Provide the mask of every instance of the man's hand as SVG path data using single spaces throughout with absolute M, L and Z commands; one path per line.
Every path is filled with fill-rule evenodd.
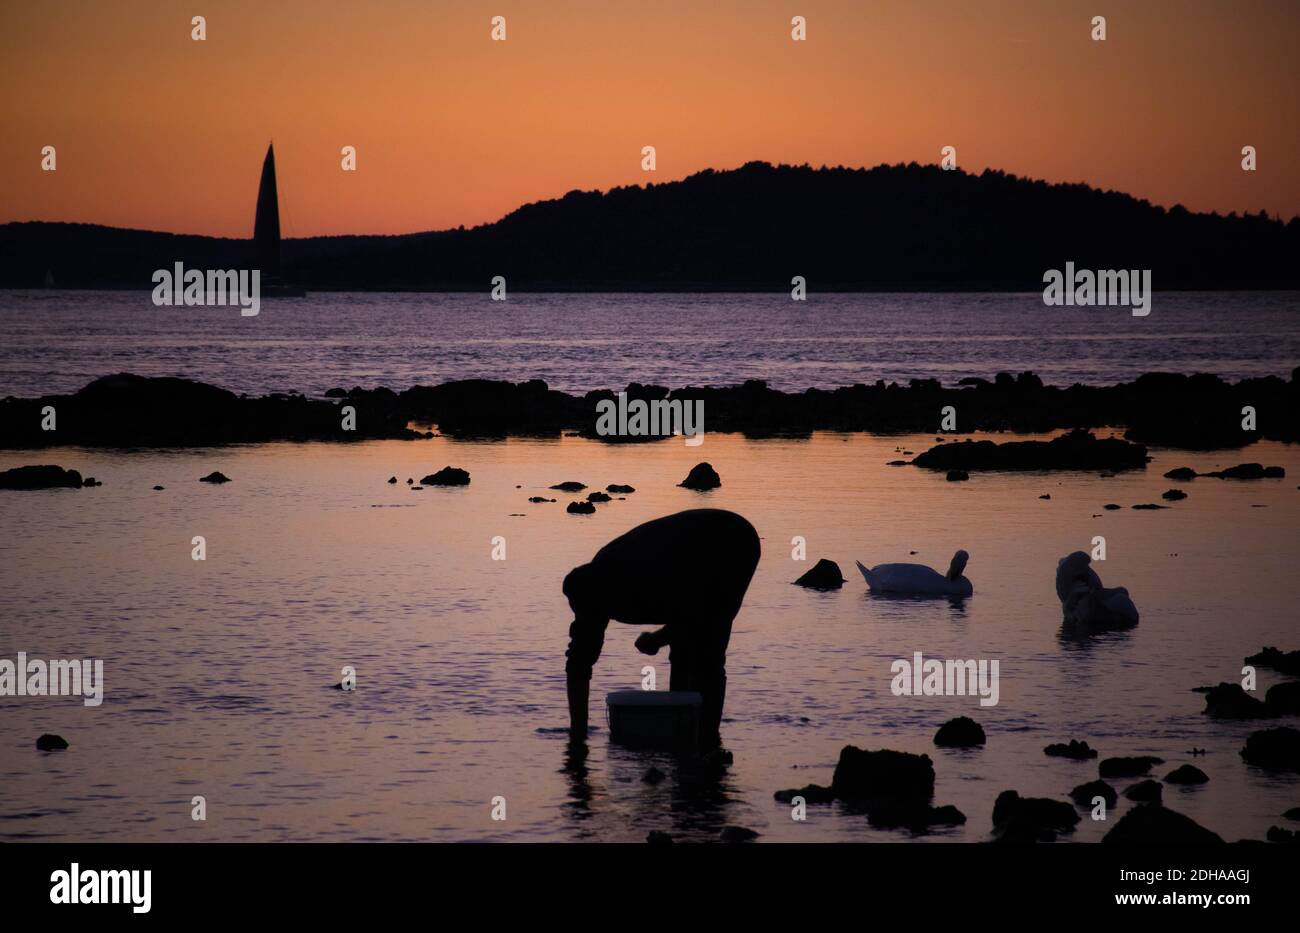
M 640 634 L 634 643 L 637 650 L 646 655 L 655 655 L 668 641 L 667 626 L 656 631 L 650 631 Z

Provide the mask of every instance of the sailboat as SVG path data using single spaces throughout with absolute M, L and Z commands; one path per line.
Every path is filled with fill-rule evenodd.
M 289 297 L 306 297 L 306 291 L 282 279 L 281 272 L 280 224 L 273 144 L 269 144 L 263 165 L 257 201 L 253 237 L 255 268 L 260 270 L 260 290 L 262 298 Z

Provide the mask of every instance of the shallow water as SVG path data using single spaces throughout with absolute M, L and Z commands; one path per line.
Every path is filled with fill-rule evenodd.
M 278 390 L 320 394 L 332 387 L 384 385 L 397 390 L 467 377 L 519 381 L 539 378 L 566 392 L 621 388 L 633 381 L 666 385 L 728 385 L 759 378 L 784 391 L 918 378 L 957 379 L 1033 369 L 1049 384 L 1114 384 L 1153 370 L 1216 373 L 1227 379 L 1269 375 L 1288 377 L 1300 358 L 1300 292 L 1155 293 L 1149 317 L 1134 317 L 1128 308 L 1047 308 L 1040 293 L 923 294 L 810 294 L 808 302 L 792 302 L 787 294 L 512 294 L 506 303 L 491 301 L 483 294 L 316 293 L 306 300 L 266 301 L 257 317 L 243 317 L 233 308 L 154 308 L 148 292 L 0 291 L 0 395 L 32 396 L 74 391 L 99 376 L 122 371 L 193 378 L 252 395 Z
M 1300 451 L 1264 442 L 1237 453 L 1189 454 L 1157 450 L 1146 472 L 1102 478 L 1095 474 L 976 475 L 966 484 L 887 462 L 933 438 L 818 435 L 806 442 L 708 434 L 704 444 L 604 445 L 577 438 L 476 443 L 446 439 L 342 445 L 286 444 L 178 452 L 0 451 L 0 468 L 51 460 L 100 478 L 102 488 L 0 494 L 0 657 L 103 658 L 106 701 L 88 709 L 75 697 L 0 701 L 0 839 L 143 840 L 641 840 L 651 828 L 708 840 L 725 824 L 744 824 L 775 840 L 908 840 L 907 832 L 875 830 L 837 805 L 812 807 L 802 824 L 771 797 L 776 789 L 828 782 L 843 744 L 929 753 L 937 771 L 936 804 L 956 804 L 970 819 L 924 840 L 986 840 L 994 797 L 1004 789 L 1059 798 L 1096 775 L 1096 764 L 1045 757 L 1044 744 L 1081 737 L 1107 755 L 1150 753 L 1164 758 L 1154 777 L 1192 761 L 1212 778 L 1201 788 L 1166 787 L 1166 803 L 1228 838 L 1259 837 L 1300 799 L 1300 779 L 1247 768 L 1237 753 L 1254 724 L 1210 721 L 1193 687 L 1239 677 L 1243 657 L 1268 644 L 1298 648 L 1292 583 Z M 758 527 L 765 551 L 732 639 L 724 740 L 736 761 L 719 782 L 663 756 L 610 747 L 599 700 L 609 691 L 637 686 L 649 662 L 665 687 L 669 663 L 634 652 L 636 629 L 613 624 L 592 684 L 594 734 L 584 772 L 565 768 L 563 654 L 569 620 L 559 581 L 608 539 L 651 517 L 705 504 L 740 511 Z M 1103 581 L 1128 587 L 1143 615 L 1136 631 L 1079 642 L 1062 637 L 1052 577 L 1058 557 L 1091 546 L 1095 534 L 1107 539 Z M 963 604 L 871 597 L 852 562 L 923 561 L 944 568 L 956 547 L 969 549 L 975 596 Z M 890 693 L 892 659 L 926 657 L 1000 660 L 1000 704 L 981 708 L 976 697 L 900 698 Z M 1183 483 L 1190 498 L 1163 511 L 1132 511 L 1174 484 L 1160 476 L 1175 465 L 1209 469 L 1249 459 L 1287 467 L 1288 480 Z M 563 503 L 530 505 L 526 498 L 566 479 L 634 485 L 639 491 L 588 516 L 566 515 Z M 965 713 L 985 725 L 989 745 L 973 751 L 935 749 L 931 737 L 942 720 Z M 789 585 L 819 557 L 832 557 L 852 579 L 841 591 L 821 594 Z M 472 471 L 469 488 L 411 490 L 384 481 L 419 477 L 449 463 Z M 699 459 L 712 461 L 725 485 L 704 495 L 674 486 Z M 67 752 L 37 753 L 32 741 L 47 730 L 70 740 Z M 330 689 L 345 664 L 358 669 L 354 694 Z M 1083 817 L 1074 839 L 1097 840 L 1109 825 Z M 190 820 L 191 796 L 207 797 L 208 821 Z M 791 560 L 793 536 L 807 538 L 808 563 Z M 651 763 L 670 777 L 654 788 L 640 780 Z M 222 487 L 196 482 L 214 468 L 234 478 Z M 206 537 L 208 560 L 190 560 L 192 536 Z M 495 795 L 507 797 L 507 820 L 490 819 Z M 492 561 L 492 538 L 506 538 L 507 560 Z M 1260 692 L 1278 678 L 1261 669 Z

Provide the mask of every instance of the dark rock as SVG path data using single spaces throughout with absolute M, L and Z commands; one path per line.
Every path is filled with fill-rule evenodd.
M 1046 755 L 1057 757 L 1062 757 L 1077 760 L 1086 760 L 1098 757 L 1098 752 L 1090 747 L 1086 741 L 1081 742 L 1073 739 L 1066 743 L 1058 743 L 1050 744 L 1043 749 Z
M 646 771 L 642 777 L 642 781 L 653 786 L 659 784 L 666 778 L 666 774 L 657 768 L 652 766 Z
M 629 494 L 635 492 L 635 488 L 629 485 L 615 484 L 608 484 L 605 490 L 610 493 L 621 494 Z
M 77 470 L 67 470 L 55 465 L 31 465 L 18 467 L 0 472 L 0 489 L 27 490 L 54 488 L 79 488 L 83 486 L 83 479 Z
M 845 581 L 837 564 L 833 561 L 826 559 L 820 559 L 814 567 L 809 570 L 795 581 L 795 585 L 824 590 L 841 588 Z
M 1153 765 L 1163 763 L 1163 759 L 1151 756 L 1137 756 L 1133 757 L 1114 757 L 1102 760 L 1099 767 L 1100 776 L 1113 778 L 1134 777 L 1147 774 Z
M 1300 675 L 1300 650 L 1284 652 L 1274 647 L 1265 647 L 1259 653 L 1245 658 L 1245 663 L 1270 668 L 1284 674 Z
M 153 490 L 157 491 L 161 491 L 165 488 L 161 485 L 154 485 Z
M 573 514 L 593 514 L 595 511 L 595 504 L 584 501 L 575 501 L 570 503 L 566 508 L 567 512 Z
M 534 496 L 527 499 L 531 503 L 552 503 L 556 501 L 555 499 L 550 499 L 540 496 Z
M 611 497 L 606 493 L 598 491 L 595 491 L 588 494 L 587 499 L 589 502 L 596 503 L 605 503 L 611 501 Z
M 1171 470 L 1163 474 L 1164 478 L 1180 481 L 1189 481 L 1194 479 L 1198 475 L 1195 471 L 1187 467 L 1179 467 Z
M 1300 834 L 1277 826 L 1273 826 L 1268 829 L 1266 835 L 1266 841 L 1273 843 L 1293 844 L 1300 843 Z
M 647 835 L 646 842 L 653 845 L 659 845 L 674 844 L 674 839 L 670 834 L 657 830 L 651 830 Z
M 966 816 L 954 806 L 933 807 L 925 800 L 907 797 L 885 797 L 871 800 L 866 806 L 869 825 L 881 829 L 892 829 L 903 828 L 915 833 L 924 833 L 933 825 L 960 825 L 966 822 Z
M 576 492 L 581 491 L 587 488 L 585 484 L 574 481 L 565 481 L 549 487 L 550 489 L 568 492 Z
M 1296 807 L 1288 810 L 1283 814 L 1282 814 L 1284 818 L 1295 821 L 1300 821 L 1300 807 Z
M 1159 510 L 1169 508 L 1166 506 L 1162 506 L 1158 504 L 1150 503 L 1145 503 L 1143 504 L 1136 504 L 1132 506 L 1133 509 L 1138 510 Z
M 753 830 L 739 826 L 730 825 L 725 827 L 721 830 L 719 838 L 722 843 L 746 843 L 755 840 L 760 834 Z
M 935 446 L 917 456 L 912 464 L 928 469 L 945 470 L 1114 470 L 1143 469 L 1146 464 L 1147 447 L 1115 438 L 1099 439 L 1089 431 L 1077 429 L 1050 441 L 1016 441 L 1000 444 L 990 441 L 965 441 Z
M 89 487 L 102 486 L 102 483 L 97 481 L 94 477 L 86 477 L 83 482 L 83 487 Z
M 946 472 L 946 480 L 952 482 L 969 481 L 969 474 L 966 470 L 954 469 Z
M 681 482 L 679 486 L 700 491 L 709 490 L 719 487 L 721 483 L 719 475 L 709 463 L 701 462 L 692 468 L 685 480 Z
M 1071 797 L 1079 807 L 1090 809 L 1094 806 L 1093 799 L 1099 796 L 1103 798 L 1108 809 L 1113 809 L 1118 801 L 1118 794 L 1111 785 L 1101 780 L 1096 780 L 1076 786 L 1070 793 Z
M 1140 803 L 1147 803 L 1160 804 L 1162 800 L 1163 786 L 1160 782 L 1152 779 L 1147 779 L 1133 785 L 1126 790 L 1124 795 L 1127 799 Z
M 1103 837 L 1102 842 L 1108 844 L 1158 846 L 1172 845 L 1187 846 L 1198 846 L 1223 843 L 1222 838 L 1183 815 L 1162 806 L 1144 806 L 1130 809 L 1110 831 Z
M 1043 494 L 1038 497 L 1039 499 L 1044 500 L 1050 500 L 1052 495 L 1048 494 Z
M 803 797 L 806 803 L 829 803 L 833 801 L 835 796 L 832 788 L 814 784 L 809 784 L 802 788 L 775 791 L 774 799 L 783 803 L 790 803 L 797 796 Z
M 1281 727 L 1254 732 L 1248 737 L 1246 745 L 1239 754 L 1247 763 L 1272 770 L 1293 771 L 1300 772 L 1300 731 L 1290 727 Z
M 929 825 L 963 825 L 967 820 L 966 815 L 953 805 L 945 805 L 932 808 L 929 817 Z
M 390 484 L 396 484 L 398 481 L 396 477 L 397 476 L 391 476 L 387 482 Z
M 1222 470 L 1198 474 L 1201 476 L 1227 479 L 1252 480 L 1267 478 L 1285 478 L 1285 470 L 1278 466 L 1265 467 L 1258 463 L 1245 463 Z
M 1269 710 L 1280 715 L 1300 714 L 1300 682 L 1292 681 L 1286 681 L 1274 685 L 1267 690 L 1265 697 L 1265 703 Z
M 932 762 L 928 755 L 918 755 L 890 750 L 866 751 L 850 745 L 842 749 L 834 773 L 832 789 L 836 797 L 843 800 L 868 800 L 891 797 L 912 798 L 928 800 L 933 796 L 935 775 Z
M 1237 682 L 1223 682 L 1209 689 L 1206 695 L 1206 706 L 1203 712 L 1215 718 L 1246 720 L 1247 719 L 1270 718 L 1278 714 L 1274 711 L 1269 709 L 1263 701 L 1249 695 Z
M 1189 764 L 1184 764 L 1164 777 L 1164 781 L 1169 784 L 1196 785 L 1207 783 L 1210 779 L 1203 771 Z
M 1111 503 L 1103 505 L 1103 509 L 1112 511 L 1121 509 L 1122 505 Z
M 983 729 L 978 723 L 968 717 L 962 716 L 949 720 L 941 726 L 934 737 L 934 744 L 943 747 L 968 747 L 984 745 L 987 740 Z
M 202 482 L 221 484 L 232 480 L 219 471 L 213 471 L 213 472 L 199 479 Z
M 1053 841 L 1058 833 L 1073 831 L 1079 821 L 1079 817 L 1074 807 L 1065 802 L 1046 798 L 1023 798 L 1015 790 L 1006 790 L 997 797 L 993 811 L 992 820 L 995 831 L 1004 842 L 1018 842 Z
M 1187 494 L 1181 490 L 1174 488 L 1172 488 L 1162 493 L 1162 498 L 1169 501 L 1180 501 L 1187 498 Z
M 41 735 L 36 741 L 36 748 L 42 751 L 61 750 L 69 748 L 69 743 L 59 735 L 46 733 Z
M 470 484 L 470 475 L 465 469 L 447 466 L 433 474 L 427 475 L 419 481 L 423 486 L 461 486 Z
M 408 486 L 413 484 L 413 482 L 414 482 L 412 478 L 408 477 L 409 478 L 405 481 Z
M 905 460 L 901 459 L 897 459 L 886 462 L 886 466 L 905 466 L 910 465 L 910 461 Z

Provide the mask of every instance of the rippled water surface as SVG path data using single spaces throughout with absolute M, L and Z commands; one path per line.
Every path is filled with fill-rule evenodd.
M 970 819 L 927 840 L 985 840 L 994 798 L 1003 789 L 1058 798 L 1096 775 L 1096 765 L 1045 757 L 1043 745 L 1075 736 L 1110 754 L 1163 756 L 1156 777 L 1192 760 L 1212 778 L 1201 788 L 1166 787 L 1166 802 L 1228 838 L 1259 837 L 1300 799 L 1300 779 L 1247 768 L 1237 754 L 1253 724 L 1207 720 L 1195 686 L 1238 677 L 1243 657 L 1268 644 L 1298 648 L 1293 595 L 1300 454 L 1271 442 L 1223 455 L 1158 451 L 1146 472 L 1122 475 L 977 475 L 965 484 L 886 462 L 933 439 L 819 435 L 805 442 L 709 435 L 703 445 L 603 445 L 584 440 L 273 445 L 179 452 L 0 452 L 0 468 L 52 460 L 100 478 L 102 488 L 0 494 L 0 657 L 103 658 L 107 699 L 96 709 L 69 698 L 0 700 L 0 839 L 247 840 L 643 839 L 650 828 L 708 840 L 726 823 L 748 826 L 775 840 L 903 840 L 836 806 L 813 806 L 802 824 L 771 797 L 776 789 L 828 782 L 841 745 L 928 752 L 938 773 L 936 803 L 957 805 Z M 592 685 L 594 734 L 583 767 L 565 761 L 563 655 L 569 618 L 559 581 L 608 539 L 649 518 L 702 504 L 738 510 L 758 527 L 765 551 L 732 640 L 724 740 L 736 761 L 720 780 L 667 757 L 611 747 L 598 704 L 607 691 L 638 686 L 645 658 L 632 648 L 637 629 L 613 624 Z M 1103 581 L 1128 587 L 1143 615 L 1136 631 L 1081 642 L 1062 637 L 1052 578 L 1057 558 L 1106 537 Z M 359 337 L 355 308 L 346 340 L 335 335 L 295 364 L 273 310 L 268 312 L 265 383 L 315 389 L 333 382 L 414 382 L 444 375 L 435 354 L 417 380 L 418 348 L 440 345 L 436 315 L 402 360 L 345 378 L 331 373 Z M 196 336 L 159 323 L 155 346 L 126 353 L 111 340 L 62 347 L 83 371 L 173 369 L 230 383 L 244 353 L 207 354 Z M 914 698 L 891 695 L 889 664 L 921 650 L 928 657 L 1000 660 L 1000 704 L 984 709 L 971 697 Z M 969 549 L 975 596 L 963 604 L 870 597 L 852 565 L 908 559 L 944 567 L 956 547 Z M 1235 483 L 1202 478 L 1183 485 L 1190 497 L 1164 511 L 1132 511 L 1172 485 L 1160 475 L 1175 465 L 1207 469 L 1247 459 L 1286 466 L 1289 479 Z M 631 483 L 638 491 L 585 517 L 525 501 L 554 482 Z M 931 737 L 941 721 L 965 713 L 985 725 L 988 747 L 971 751 L 935 749 Z M 817 557 L 832 557 L 853 578 L 841 591 L 820 594 L 789 585 Z M 411 492 L 404 483 L 450 463 L 472 471 L 470 487 Z M 717 467 L 725 485 L 704 495 L 675 486 L 700 458 Z M 3 372 L 10 391 L 35 384 L 38 355 L 22 363 L 6 341 Z M 549 355 L 524 331 L 509 367 Z M 48 755 L 32 748 L 42 731 L 64 735 L 72 747 Z M 336 298 L 337 303 L 396 302 L 413 316 L 428 298 Z M 358 670 L 354 694 L 331 689 L 345 664 Z M 995 340 L 979 372 L 1018 352 Z M 1084 818 L 1075 838 L 1098 840 L 1108 825 Z M 484 314 L 501 323 L 526 310 L 535 299 Z M 192 796 L 207 797 L 208 821 L 190 820 Z M 793 537 L 807 538 L 809 563 L 791 560 Z M 214 468 L 234 478 L 222 487 L 196 482 Z M 507 821 L 489 819 L 495 795 L 507 797 Z M 674 381 L 669 355 L 645 376 Z M 191 560 L 192 536 L 206 537 L 207 561 Z M 652 763 L 669 775 L 655 787 L 640 780 Z M 76 366 L 42 362 L 72 385 Z M 835 367 L 812 368 L 804 382 L 831 380 Z M 507 560 L 491 560 L 494 536 L 506 538 Z M 374 334 L 392 340 L 395 326 L 376 316 Z M 607 381 L 600 361 L 583 380 Z M 448 342 L 471 356 L 472 340 Z M 1261 671 L 1261 691 L 1278 678 Z
M 505 303 L 490 301 L 486 287 L 482 294 L 316 294 L 305 300 L 265 301 L 257 317 L 242 317 L 234 308 L 156 308 L 148 292 L 0 291 L 0 395 L 32 396 L 72 391 L 102 375 L 119 371 L 195 378 L 240 392 L 297 391 L 316 395 L 334 386 L 383 385 L 397 389 L 461 378 L 542 379 L 570 393 L 650 382 L 669 386 L 734 384 L 754 377 L 786 391 L 915 378 L 956 379 L 1033 369 L 1049 384 L 1112 384 L 1149 371 L 1212 372 L 1233 380 L 1258 375 L 1288 376 L 1300 360 L 1300 293 L 1156 293 L 1149 317 L 1134 317 L 1127 308 L 1047 308 L 1039 294 L 811 294 L 806 302 L 792 302 L 788 295 L 606 295 L 512 294 Z

